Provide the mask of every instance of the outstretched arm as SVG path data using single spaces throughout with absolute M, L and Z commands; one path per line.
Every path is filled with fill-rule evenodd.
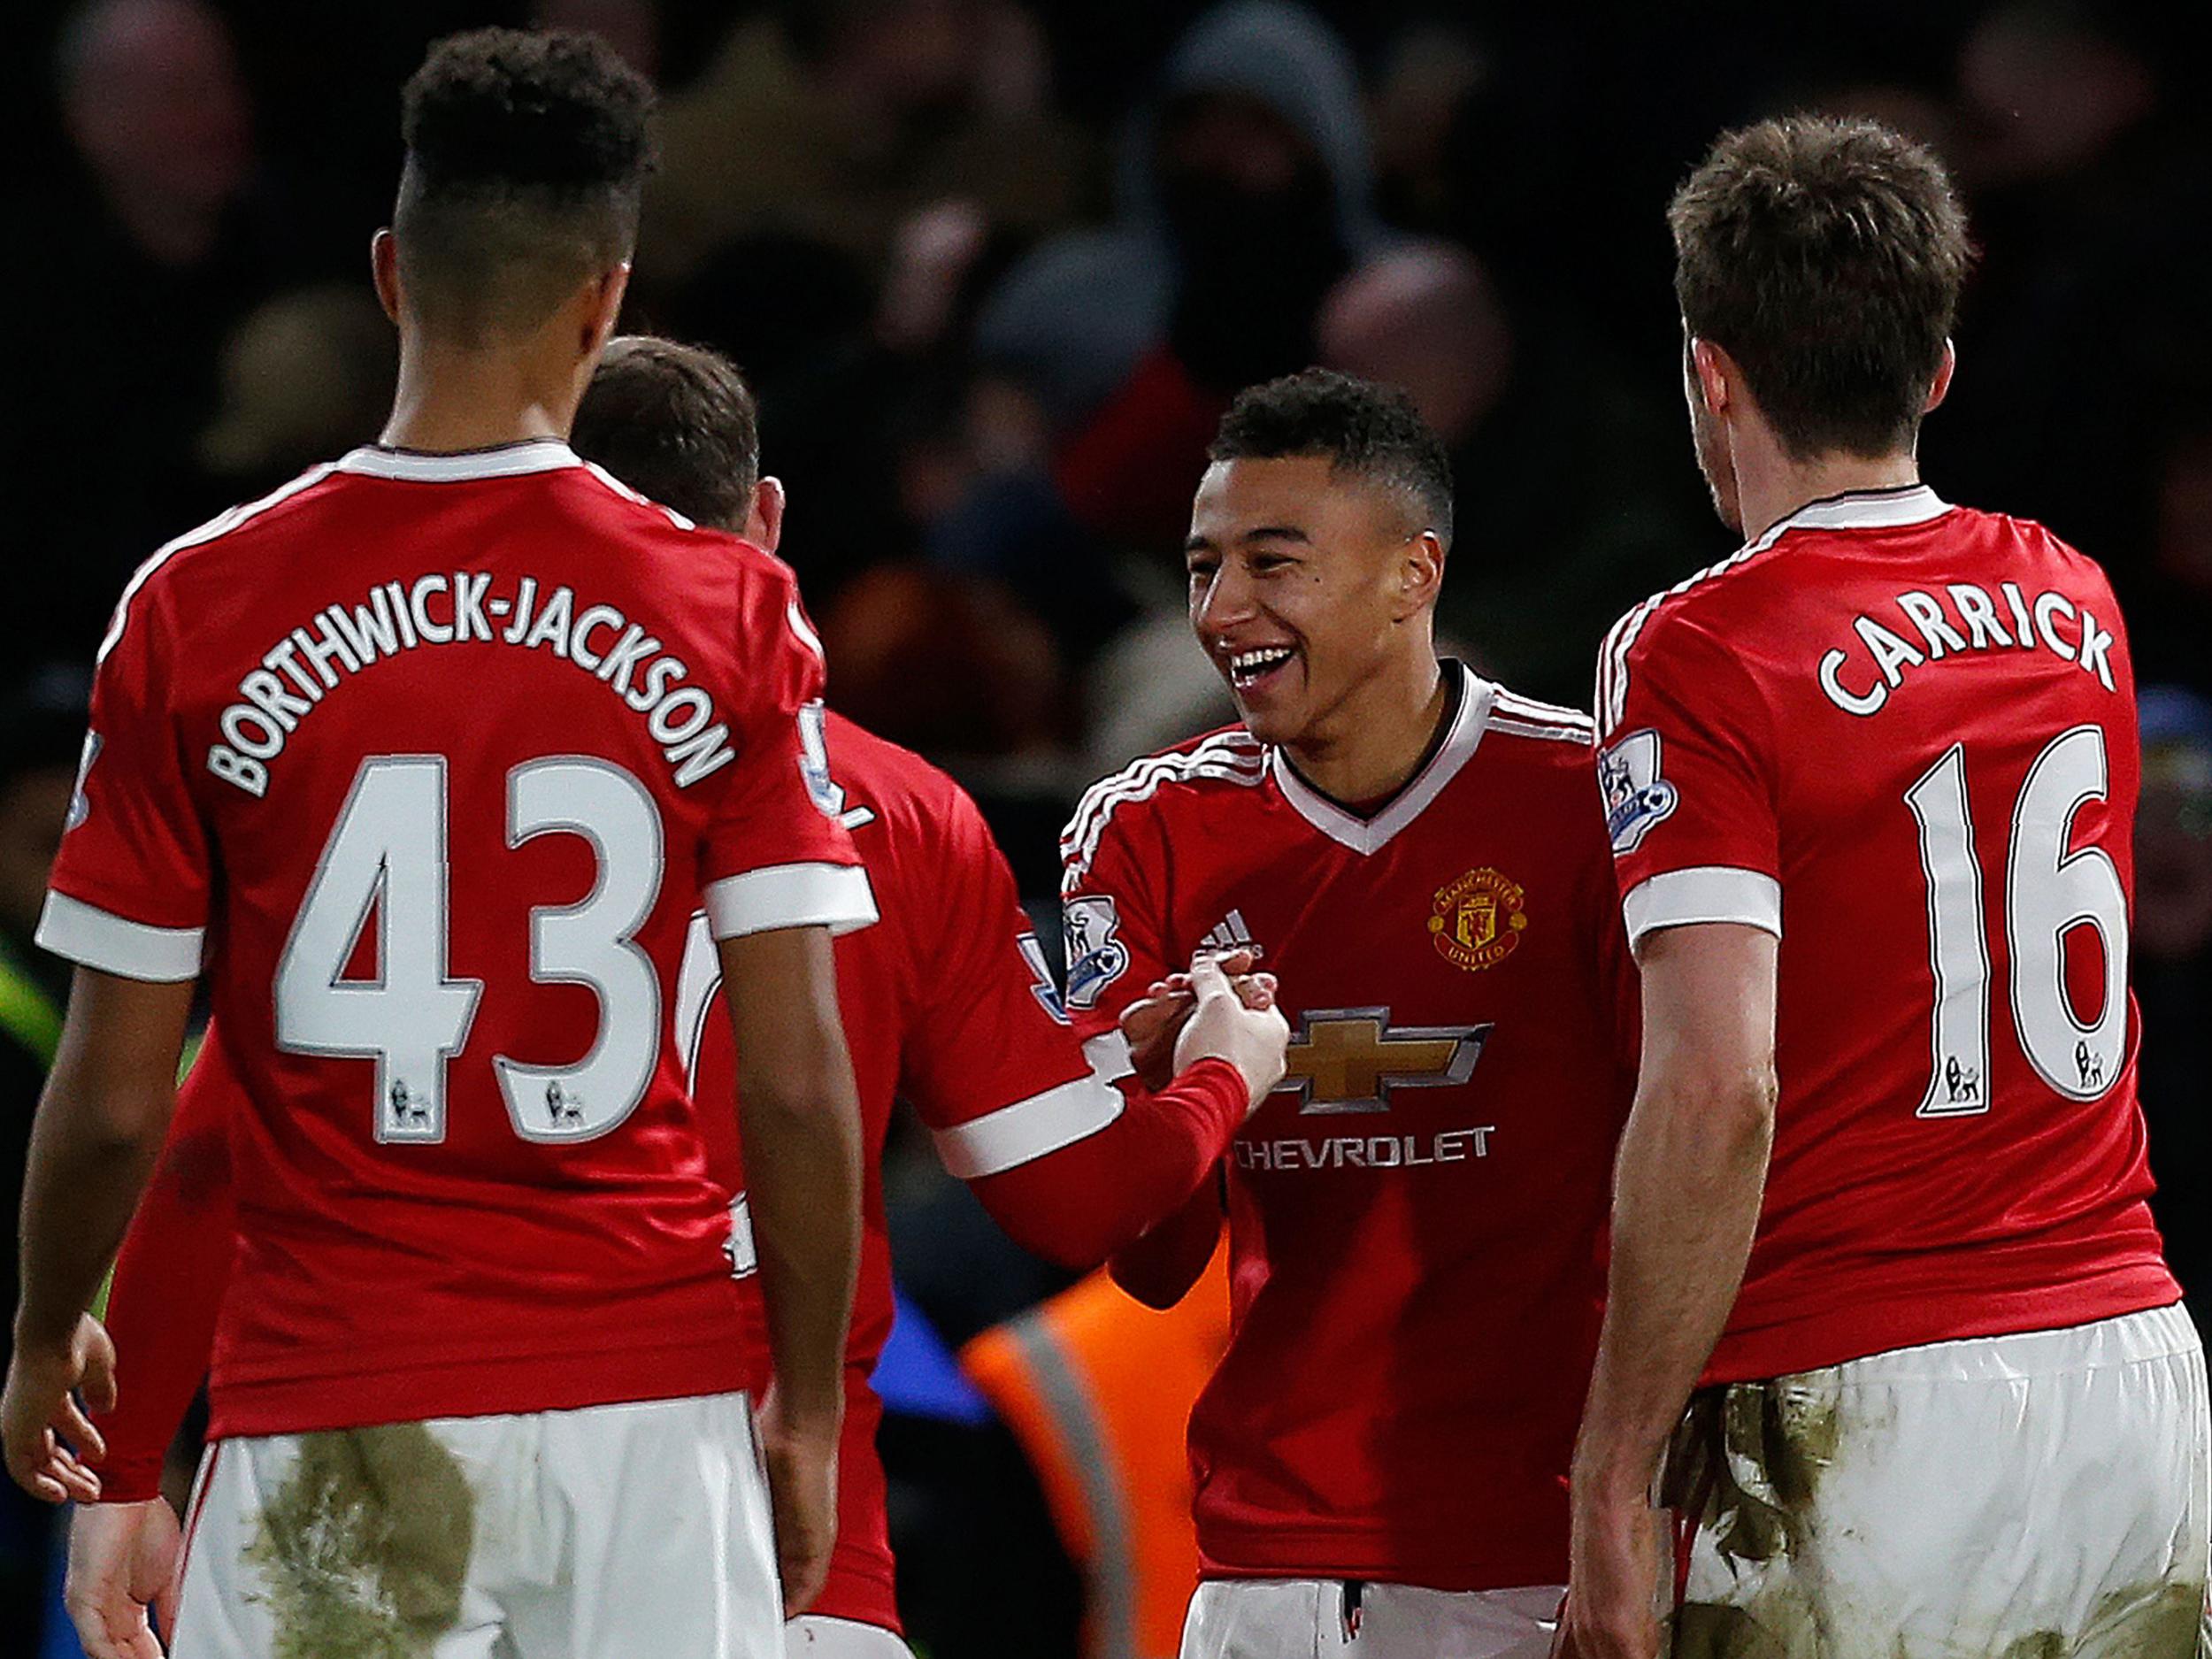
M 113 1404 L 112 1350 L 86 1311 L 111 1263 L 160 1148 L 174 1104 L 176 1071 L 193 995 L 192 982 L 150 983 L 81 966 L 75 977 L 59 1049 L 35 1121 L 22 1215 L 21 1298 L 15 1325 L 15 1355 L 0 1412 L 9 1471 L 25 1489 L 50 1502 L 98 1497 L 98 1479 L 59 1441 L 57 1430 L 95 1462 L 104 1454 L 103 1440 L 70 1396 L 80 1385 L 96 1410 Z
M 1119 1288 L 1145 1305 L 1163 1310 L 1176 1305 L 1201 1279 L 1218 1244 L 1224 1218 L 1223 1196 L 1217 1179 L 1203 1182 L 1180 1210 L 1111 1256 L 1110 1273 Z
M 1777 1094 L 1773 1055 L 1777 938 L 1746 924 L 1710 923 L 1656 931 L 1642 945 L 1643 1058 L 1635 1101 L 1617 1157 L 1608 1306 L 1572 1473 L 1571 1578 L 1558 1651 L 1574 1655 L 1644 1656 L 1657 1652 L 1655 1554 L 1649 1493 L 1663 1449 L 1733 1305 L 1750 1251 L 1763 1190 Z
M 1001 1171 L 972 1179 L 976 1193 L 995 1218 L 1023 1247 L 1071 1269 L 1088 1270 L 1178 1217 L 1187 1202 L 1217 1203 L 1207 1183 L 1241 1124 L 1281 1078 L 1288 1028 L 1275 1006 L 1272 979 L 1240 972 L 1251 964 L 1248 956 L 1228 960 L 1233 979 L 1210 958 L 1128 1008 L 1119 1033 L 1094 1038 L 1085 1050 L 1125 1055 L 1126 1073 L 1113 1079 L 1125 1098 L 1103 1128 Z M 1218 1231 L 1217 1219 L 1195 1264 L 1202 1271 Z

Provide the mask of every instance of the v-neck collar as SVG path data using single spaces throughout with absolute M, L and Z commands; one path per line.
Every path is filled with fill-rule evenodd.
M 1270 749 L 1270 772 L 1286 802 L 1319 833 L 1363 856 L 1379 851 L 1420 816 L 1472 757 L 1487 726 L 1497 688 L 1462 664 L 1448 664 L 1461 676 L 1459 706 L 1440 746 L 1410 780 L 1377 814 L 1363 819 L 1300 778 L 1279 746 Z

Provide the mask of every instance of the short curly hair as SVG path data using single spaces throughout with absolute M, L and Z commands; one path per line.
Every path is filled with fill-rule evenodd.
M 1800 461 L 1834 450 L 1863 457 L 1884 457 L 1910 445 L 1950 333 L 1972 254 L 1964 212 L 1948 173 L 1930 150 L 1869 119 L 1793 116 L 1770 119 L 1724 134 L 1674 196 L 1668 215 L 1677 251 L 1676 291 L 1687 334 L 1713 342 L 1737 361 L 1759 406 L 1786 450 Z
M 402 130 L 407 150 L 395 214 L 403 284 L 421 303 L 422 320 L 435 330 L 468 338 L 534 326 L 580 282 L 627 259 L 634 245 L 644 180 L 653 165 L 652 88 L 598 37 L 577 33 L 483 28 L 437 41 L 403 90 Z
M 1356 476 L 1403 494 L 1447 549 L 1452 539 L 1454 503 L 1451 468 L 1444 445 L 1402 388 L 1329 370 L 1310 368 L 1243 389 L 1223 417 L 1208 454 L 1211 462 L 1326 456 L 1334 472 Z
M 648 335 L 625 335 L 610 342 L 579 408 L 572 439 L 576 450 L 641 493 L 703 525 L 742 534 L 760 472 L 759 419 L 754 396 L 734 363 L 710 349 Z

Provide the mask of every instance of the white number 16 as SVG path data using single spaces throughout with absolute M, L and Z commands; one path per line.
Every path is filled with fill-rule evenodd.
M 2010 1012 L 2021 1048 L 2039 1077 L 2062 1097 L 2084 1102 L 2100 1098 L 2117 1081 L 2126 1036 L 2128 924 L 2124 890 L 2110 856 L 2096 846 L 2070 852 L 2073 822 L 2082 805 L 2108 797 L 2107 746 L 2101 727 L 2082 725 L 2060 734 L 2041 751 L 2029 772 L 2013 811 L 2002 895 L 2008 946 Z M 1985 929 L 1983 872 L 1976 855 L 1962 746 L 1954 744 L 1904 796 L 1916 820 L 1928 890 L 1931 957 L 1937 988 L 1932 1020 L 1933 1069 L 1918 1115 L 1937 1118 L 1988 1110 L 1991 966 Z M 2065 936 L 2079 925 L 2095 930 L 2102 955 L 2102 1003 L 2094 1021 L 2085 1025 L 2074 1010 L 2065 982 Z

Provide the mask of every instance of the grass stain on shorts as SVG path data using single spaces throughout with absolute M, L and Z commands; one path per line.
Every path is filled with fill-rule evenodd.
M 475 1498 L 462 1467 L 424 1424 L 405 1423 L 300 1434 L 296 1467 L 262 1511 L 259 1532 L 245 1555 L 261 1568 L 276 1628 L 275 1659 L 423 1659 L 441 1635 L 457 1624 L 473 1545 Z

